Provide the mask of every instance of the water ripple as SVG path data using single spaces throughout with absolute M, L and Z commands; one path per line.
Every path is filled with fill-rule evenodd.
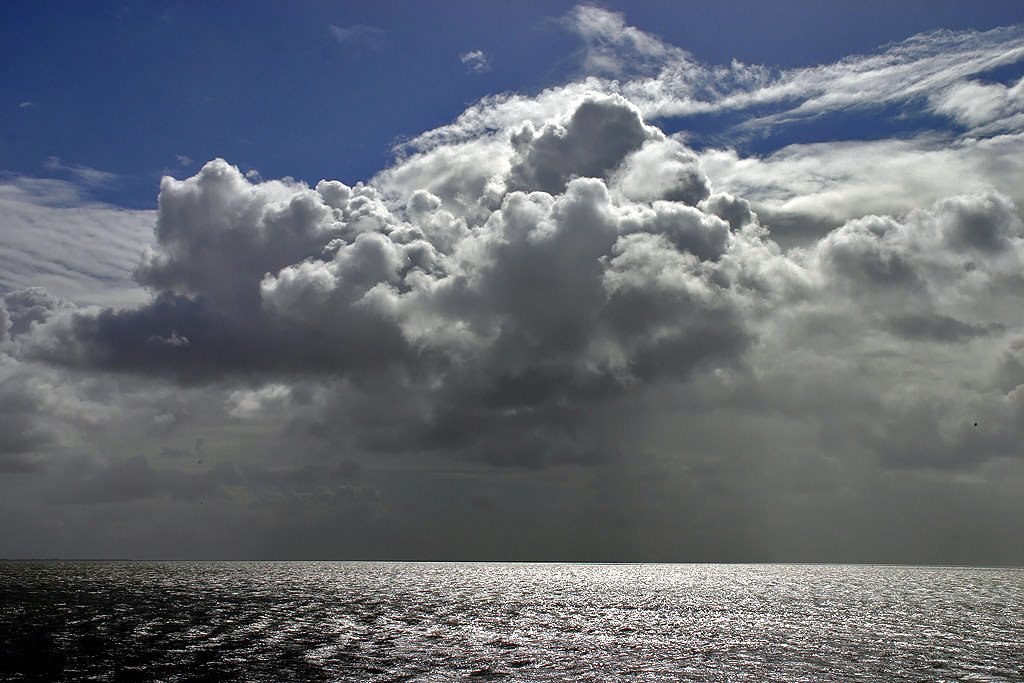
M 0 562 L 0 677 L 5 680 L 486 681 L 1023 681 L 1024 675 L 1024 570 L 996 569 L 781 565 L 646 565 L 379 563 Z

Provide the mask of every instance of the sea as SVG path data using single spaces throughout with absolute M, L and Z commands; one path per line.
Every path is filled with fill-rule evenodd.
M 777 681 L 781 682 L 854 681 L 1024 681 L 1024 569 L 841 565 L 783 565 L 325 562 L 215 562 L 21 561 L 0 563 L 0 681 Z

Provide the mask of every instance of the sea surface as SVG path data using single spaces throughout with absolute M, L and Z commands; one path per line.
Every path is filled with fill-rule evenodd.
M 1024 681 L 1024 570 L 820 565 L 744 565 L 283 562 L 0 562 L 0 680 L 278 681 L 964 681 Z

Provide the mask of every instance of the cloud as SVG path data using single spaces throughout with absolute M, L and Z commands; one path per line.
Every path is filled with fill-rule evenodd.
M 144 247 L 151 242 L 155 211 L 129 210 L 83 200 L 76 186 L 61 181 L 21 177 L 0 183 L 0 231 L 6 236 L 0 247 L 0 289 L 8 291 L 43 285 L 52 294 L 84 304 L 120 306 L 138 304 L 147 296 L 132 276 Z
M 470 71 L 474 73 L 484 73 L 490 70 L 491 66 L 491 61 L 488 55 L 481 50 L 473 50 L 459 55 L 461 63 Z
M 66 504 L 89 505 L 121 503 L 165 496 L 172 499 L 193 500 L 225 496 L 225 487 L 238 481 L 238 475 L 231 463 L 220 464 L 204 472 L 190 472 L 168 468 L 154 468 L 145 456 L 139 455 L 122 460 L 98 465 L 84 462 L 81 471 L 67 471 L 68 481 L 57 483 L 55 502 Z
M 10 292 L 2 297 L 6 322 L 6 331 L 13 337 L 30 331 L 33 325 L 44 322 L 58 311 L 68 308 L 68 304 L 41 287 L 34 287 Z
M 10 329 L 12 325 L 9 312 L 7 310 L 5 301 L 0 298 L 0 341 L 4 341 L 8 336 Z
M 622 97 L 586 99 L 563 121 L 549 123 L 537 130 L 530 122 L 512 135 L 512 143 L 516 154 L 510 174 L 509 184 L 513 189 L 541 191 L 558 194 L 572 177 L 603 177 L 622 162 L 627 154 L 640 148 L 645 141 L 660 137 L 660 131 L 645 126 L 639 112 Z
M 635 151 L 619 168 L 611 183 L 612 187 L 634 201 L 651 201 L 660 199 L 680 202 L 690 205 L 696 205 L 710 195 L 710 183 L 695 154 L 677 141 L 652 139 L 645 142 L 642 148 Z
M 0 423 L 0 473 L 34 476 L 48 473 L 66 448 L 78 443 L 79 436 L 100 428 L 121 413 L 124 407 L 118 398 L 109 395 L 110 384 L 93 378 L 68 376 L 56 368 L 38 365 L 20 357 L 20 344 L 52 317 L 74 310 L 74 306 L 58 299 L 39 287 L 0 295 Z
M 1006 348 L 1001 351 L 998 360 L 994 380 L 995 386 L 1007 394 L 1014 393 L 1024 384 L 1024 337 L 1016 337 L 1010 340 Z
M 930 340 L 940 342 L 950 342 L 967 341 L 975 337 L 1004 332 L 1005 326 L 997 322 L 990 322 L 983 324 L 965 322 L 949 316 L 940 314 L 927 315 L 910 313 L 891 317 L 888 321 L 889 328 L 897 335 L 910 340 Z
M 742 140 L 762 136 L 786 125 L 846 112 L 877 111 L 887 107 L 903 107 L 911 114 L 931 113 L 966 127 L 968 134 L 989 134 L 1019 130 L 1022 123 L 1019 100 L 1020 86 L 981 81 L 994 70 L 1024 61 L 1024 24 L 982 32 L 941 30 L 919 34 L 887 46 L 876 54 L 852 56 L 831 64 L 786 70 L 733 62 L 727 65 L 707 65 L 685 51 L 627 24 L 622 14 L 590 6 L 580 6 L 568 13 L 561 22 L 583 42 L 580 58 L 584 76 L 569 84 L 549 89 L 538 97 L 507 95 L 484 98 L 452 123 L 412 140 L 413 147 L 429 147 L 434 140 L 464 139 L 507 125 L 509 118 L 528 119 L 547 118 L 553 113 L 547 104 L 587 90 L 622 94 L 649 119 L 689 117 L 722 114 L 725 123 L 705 135 L 709 141 Z
M 683 64 L 690 62 L 690 56 L 684 51 L 669 45 L 652 35 L 627 24 L 622 14 L 587 5 L 579 5 L 562 18 L 562 24 L 578 35 L 583 42 L 583 67 L 587 72 L 605 74 L 615 77 L 657 68 L 668 62 Z
M 621 448 L 614 442 L 600 443 L 593 415 L 669 384 L 682 396 L 701 383 L 753 382 L 752 395 L 788 391 L 761 387 L 757 363 L 777 364 L 792 345 L 851 360 L 864 352 L 914 356 L 902 343 L 927 340 L 940 349 L 970 343 L 995 343 L 1019 324 L 1005 309 L 1021 286 L 1022 226 L 1012 199 L 991 189 L 951 197 L 897 216 L 827 214 L 839 227 L 822 226 L 787 253 L 773 241 L 760 216 L 773 220 L 786 204 L 772 199 L 770 181 L 801 199 L 824 187 L 847 193 L 861 180 L 854 162 L 847 177 L 815 178 L 793 150 L 765 160 L 741 160 L 735 153 L 695 152 L 644 120 L 639 109 L 621 95 L 565 94 L 564 109 L 539 122 L 510 123 L 502 133 L 426 151 L 401 160 L 369 185 L 322 181 L 313 187 L 291 180 L 254 181 L 221 159 L 207 163 L 192 179 L 163 179 L 153 245 L 135 276 L 157 295 L 149 304 L 121 311 L 59 311 L 21 343 L 26 356 L 79 368 L 103 368 L 173 378 L 190 385 L 256 381 L 228 393 L 225 411 L 241 422 L 302 413 L 302 425 L 332 441 L 347 433 L 357 447 L 386 452 L 431 452 L 501 464 L 537 465 L 605 461 Z M 293 405 L 292 377 L 319 377 L 328 393 L 300 410 Z M 716 192 L 703 167 L 712 168 L 731 192 Z M 850 431 L 844 438 L 882 453 L 884 440 L 865 446 Z M 916 457 L 890 455 L 891 462 L 917 462 Z M 811 148 L 819 158 L 839 148 Z M 965 146 L 964 157 L 979 154 L 976 146 Z M 909 143 L 902 154 L 920 153 Z
M 957 115 L 957 94 L 972 77 L 1024 60 L 1024 26 L 1018 25 L 983 32 L 941 30 L 920 34 L 890 45 L 879 54 L 851 57 L 833 64 L 781 71 L 735 62 L 725 67 L 711 67 L 701 64 L 686 52 L 666 45 L 655 37 L 624 27 L 621 15 L 593 8 L 570 14 L 571 22 L 587 46 L 587 62 L 599 67 L 611 63 L 613 77 L 622 68 L 615 60 L 623 46 L 640 57 L 649 76 L 632 78 L 622 87 L 622 93 L 638 104 L 647 116 L 682 116 L 704 113 L 768 109 L 771 113 L 755 113 L 742 121 L 738 129 L 750 131 L 843 110 L 878 107 L 891 103 L 905 103 L 925 96 L 935 113 Z
M 1011 198 L 1017 207 L 1024 206 L 1024 154 L 1024 135 L 1017 133 L 979 139 L 969 138 L 955 141 L 927 134 L 915 138 L 790 145 L 765 157 L 743 156 L 734 150 L 709 149 L 697 155 L 713 186 L 748 200 L 763 222 L 771 227 L 774 238 L 787 245 L 817 238 L 851 219 L 868 214 L 901 215 L 956 194 L 994 191 Z
M 108 187 L 116 183 L 119 178 L 116 174 L 77 164 L 67 164 L 54 155 L 46 159 L 43 164 L 44 168 L 71 176 L 82 185 L 89 188 L 99 188 Z
M 328 29 L 339 45 L 352 49 L 363 49 L 378 50 L 382 47 L 385 31 L 376 27 L 358 24 L 359 25 L 345 26 L 330 25 Z
M 37 456 L 51 446 L 57 437 L 56 430 L 38 417 L 43 408 L 44 398 L 39 385 L 21 365 L 4 354 L 0 356 L 0 436 L 0 472 L 11 473 L 34 473 L 40 468 Z
M 0 468 L 34 484 L 22 490 L 0 481 L 4 510 L 37 510 L 29 495 L 68 504 L 61 522 L 76 530 L 78 512 L 125 506 L 141 539 L 173 510 L 220 549 L 204 520 L 257 548 L 303 548 L 303 532 L 346 552 L 436 556 L 468 548 L 503 556 L 666 558 L 667 548 L 701 548 L 698 557 L 762 558 L 784 546 L 816 558 L 846 559 L 836 528 L 862 533 L 873 560 L 951 558 L 945 527 L 994 539 L 1019 512 L 1024 414 L 1024 243 L 1021 135 L 1014 122 L 1014 85 L 979 81 L 983 69 L 1014 60 L 1018 31 L 924 34 L 869 55 L 792 73 L 745 66 L 709 67 L 603 10 L 579 7 L 564 21 L 580 34 L 587 77 L 534 94 L 485 97 L 452 122 L 399 147 L 394 163 L 367 182 L 267 180 L 215 158 L 186 179 L 162 179 L 157 213 L 135 215 L 88 203 L 71 183 L 18 178 L 0 187 L 0 198 L 46 235 L 85 216 L 105 221 L 109 271 L 85 270 L 88 247 L 75 248 L 66 268 L 82 283 L 131 272 L 144 297 L 128 303 L 32 288 L 7 264 L 0 318 L 5 443 Z M 956 125 L 899 138 L 795 144 L 759 157 L 737 147 L 696 145 L 694 135 L 668 133 L 664 112 L 741 112 L 728 125 L 761 119 L 771 125 L 861 106 L 894 83 L 918 94 L 894 101 L 911 113 L 929 107 Z M 140 259 L 117 250 L 133 234 L 128 218 L 154 230 Z M 19 250 L 46 264 L 58 250 L 39 237 Z M 191 534 L 173 547 L 196 548 Z
M 1009 86 L 998 83 L 988 83 L 972 80 L 958 83 L 939 93 L 932 96 L 933 106 L 936 112 L 949 116 L 968 128 L 986 132 L 999 128 L 1006 127 L 1019 129 L 1024 111 L 1024 79 L 1020 79 L 1016 84 Z
M 841 61 L 833 65 L 783 72 L 775 82 L 761 87 L 749 94 L 723 100 L 727 106 L 747 106 L 794 98 L 796 106 L 789 105 L 783 112 L 748 120 L 744 125 L 750 128 L 798 118 L 817 116 L 826 112 L 859 107 L 874 107 L 891 102 L 905 102 L 949 89 L 975 75 L 985 73 L 998 67 L 1017 63 L 1024 59 L 1024 26 L 1018 25 L 984 32 L 940 30 L 917 35 L 892 45 L 881 54 Z
M 990 306 L 990 299 L 1003 290 L 1017 287 L 1017 270 L 1024 262 L 1024 238 L 1021 221 L 1007 197 L 991 194 L 974 194 L 941 200 L 928 211 L 920 210 L 911 213 L 902 222 L 888 217 L 870 216 L 854 220 L 830 233 L 817 243 L 811 262 L 820 275 L 827 278 L 833 295 L 844 294 L 866 310 L 873 308 L 894 313 L 902 310 L 905 331 L 907 321 L 921 320 L 916 312 L 939 306 L 948 306 L 949 317 L 957 318 L 954 312 L 968 316 Z
M 134 310 L 68 313 L 54 318 L 27 348 L 38 356 L 80 367 L 96 366 L 171 375 L 188 382 L 209 382 L 238 373 L 323 372 L 365 383 L 377 376 L 404 383 L 410 408 L 421 410 L 405 448 L 421 437 L 448 449 L 458 445 L 440 436 L 449 417 L 468 410 L 495 430 L 514 429 L 560 403 L 598 400 L 624 392 L 634 383 L 685 377 L 703 368 L 736 362 L 750 339 L 739 315 L 741 295 L 733 291 L 733 273 L 724 272 L 725 254 L 751 248 L 747 238 L 734 237 L 726 222 L 691 205 L 707 197 L 708 185 L 691 151 L 669 142 L 621 97 L 594 95 L 538 128 L 527 125 L 509 132 L 510 162 L 501 188 L 489 180 L 482 186 L 493 205 L 482 222 L 469 223 L 444 210 L 441 198 L 419 189 L 398 205 L 385 201 L 374 188 L 323 181 L 313 188 L 291 181 L 252 182 L 223 161 L 208 162 L 194 178 L 162 181 L 155 245 L 137 272 L 138 281 L 159 294 L 151 303 Z M 270 393 L 235 394 L 233 413 L 242 418 L 288 396 L 282 387 Z M 629 198 L 652 172 L 663 176 L 638 202 Z M 509 409 L 521 413 L 512 420 L 498 416 Z M 650 169 L 669 158 L 666 170 Z M 497 459 L 533 458 L 498 454 Z
M 283 384 L 269 384 L 257 390 L 235 390 L 228 395 L 229 413 L 233 416 L 244 420 L 258 419 L 273 411 L 288 410 L 291 398 L 291 388 Z

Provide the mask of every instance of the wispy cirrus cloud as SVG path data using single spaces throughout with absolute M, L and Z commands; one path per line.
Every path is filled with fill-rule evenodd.
M 359 24 L 350 26 L 329 25 L 328 29 L 337 43 L 348 48 L 379 50 L 382 46 L 386 32 L 379 28 L 366 25 Z
M 484 73 L 490 70 L 491 66 L 491 61 L 488 55 L 481 50 L 473 50 L 459 55 L 462 63 L 468 70 L 474 73 Z
M 43 163 L 44 168 L 70 177 L 83 186 L 96 189 L 109 187 L 115 184 L 119 178 L 117 174 L 83 165 L 66 163 L 56 156 L 50 156 Z
M 588 90 L 623 94 L 649 118 L 678 118 L 730 114 L 729 123 L 721 124 L 716 145 L 731 138 L 738 140 L 795 122 L 852 110 L 896 106 L 935 114 L 965 128 L 968 136 L 1021 130 L 1021 84 L 984 83 L 985 75 L 998 68 L 1024 61 L 1024 24 L 980 32 L 943 30 L 920 34 L 882 48 L 878 53 L 852 56 L 831 64 L 784 70 L 736 62 L 726 65 L 706 65 L 684 50 L 665 43 L 658 37 L 627 25 L 622 14 L 584 5 L 565 16 L 563 24 L 582 41 L 580 60 L 583 75 L 578 80 L 531 97 L 512 94 L 485 98 L 465 111 L 455 122 L 422 135 L 410 144 L 411 148 L 476 136 L 485 129 L 501 127 L 516 119 L 542 120 L 552 114 L 555 103 Z
M 99 304 L 116 307 L 142 302 L 147 296 L 131 276 L 144 247 L 151 242 L 155 211 L 133 210 L 93 202 L 82 196 L 79 184 L 51 179 L 12 177 L 0 182 L 0 231 L 4 236 L 0 248 L 0 290 L 11 291 L 33 286 L 41 286 L 61 297 L 83 304 Z M 106 184 L 114 181 L 100 171 L 100 176 L 90 180 Z M 92 177 L 91 170 L 74 169 L 79 173 Z

